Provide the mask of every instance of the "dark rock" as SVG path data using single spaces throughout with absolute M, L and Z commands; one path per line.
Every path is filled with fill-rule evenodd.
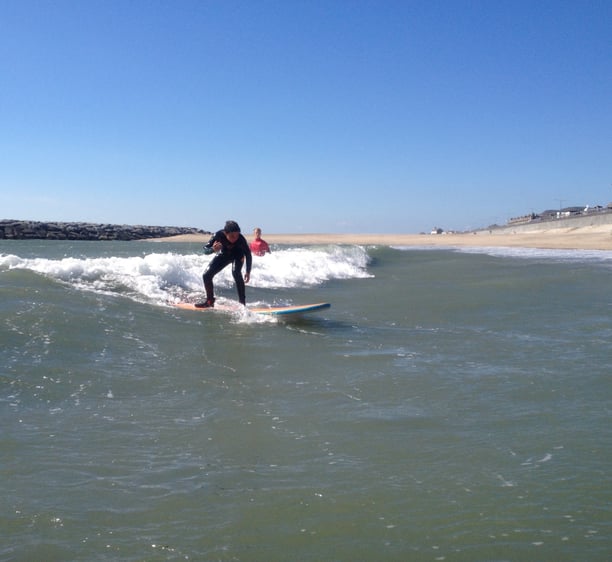
M 8 220 L 0 220 L 0 239 L 36 239 L 59 240 L 116 240 L 127 241 L 166 237 L 184 234 L 208 234 L 210 232 L 190 227 L 127 225 L 101 224 L 77 222 L 47 222 Z

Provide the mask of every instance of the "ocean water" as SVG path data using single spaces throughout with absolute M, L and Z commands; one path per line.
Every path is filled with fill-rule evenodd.
M 228 270 L 217 278 L 218 300 L 227 310 L 187 312 L 172 307 L 172 302 L 202 298 L 201 274 L 208 260 L 197 244 L 1 241 L 0 252 L 0 561 L 122 560 L 127 561 L 396 561 L 415 560 L 482 561 L 605 561 L 612 557 L 612 252 L 499 249 L 429 249 L 375 246 L 275 246 L 273 254 L 255 259 L 247 296 L 249 304 L 293 304 L 329 301 L 332 308 L 296 320 L 280 321 L 240 310 Z

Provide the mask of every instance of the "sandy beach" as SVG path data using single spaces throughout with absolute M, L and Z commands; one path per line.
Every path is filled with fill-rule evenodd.
M 574 228 L 562 228 L 515 233 L 508 230 L 492 231 L 481 231 L 477 233 L 445 234 L 332 234 L 317 233 L 303 234 L 283 234 L 265 233 L 263 237 L 269 244 L 293 244 L 306 245 L 339 244 L 384 245 L 447 247 L 485 247 L 489 246 L 502 247 L 516 247 L 557 249 L 612 250 L 612 225 L 599 225 Z M 188 235 L 146 240 L 150 242 L 183 242 L 206 243 L 210 235 Z M 251 240 L 251 235 L 246 233 L 247 239 Z

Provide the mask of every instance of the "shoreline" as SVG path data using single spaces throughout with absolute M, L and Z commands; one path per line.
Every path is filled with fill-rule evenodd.
M 330 234 L 320 233 L 298 234 L 264 234 L 263 238 L 270 244 L 322 245 L 329 244 L 436 247 L 516 247 L 550 249 L 587 250 L 612 250 L 612 225 L 600 225 L 572 228 L 561 228 L 550 230 L 535 230 L 527 232 L 515 233 L 504 231 L 481 231 L 469 233 L 453 234 Z M 184 234 L 164 238 L 146 239 L 141 242 L 207 243 L 211 234 Z M 251 241 L 251 236 L 247 235 L 247 240 Z

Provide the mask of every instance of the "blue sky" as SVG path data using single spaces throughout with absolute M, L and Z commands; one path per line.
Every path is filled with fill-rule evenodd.
M 612 3 L 608 0 L 356 1 L 0 0 L 0 218 L 184 226 L 215 230 L 232 217 L 248 232 L 256 225 L 270 233 L 414 233 L 438 227 L 460 230 L 504 223 L 510 217 L 562 206 L 606 204 L 612 201 Z

